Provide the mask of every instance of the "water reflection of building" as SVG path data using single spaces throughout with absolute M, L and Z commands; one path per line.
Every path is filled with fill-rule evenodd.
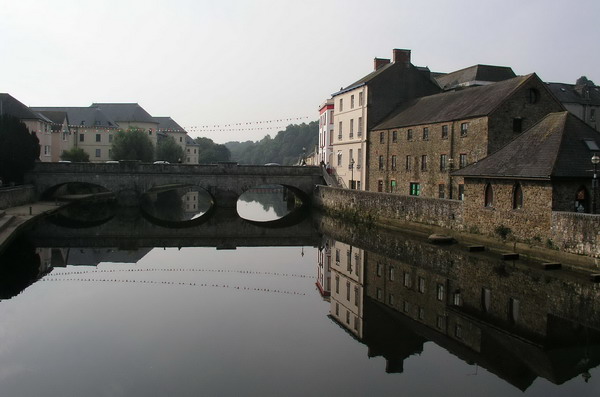
M 36 253 L 40 256 L 41 269 L 49 270 L 53 268 L 71 266 L 96 266 L 100 263 L 104 262 L 113 263 L 136 263 L 144 257 L 153 248 L 145 248 L 133 250 L 125 250 L 107 247 L 108 248 L 36 248 Z
M 323 247 L 317 251 L 318 258 L 317 269 L 317 280 L 316 284 L 322 297 L 327 298 L 331 295 L 331 264 L 332 260 L 331 255 L 331 241 L 327 239 Z
M 330 239 L 331 247 L 332 262 L 331 271 L 331 283 L 330 314 L 331 318 L 346 329 L 356 337 L 360 339 L 363 333 L 363 314 L 364 266 L 363 262 L 364 256 L 362 250 L 347 244 Z
M 506 262 L 488 253 L 471 253 L 459 246 L 441 248 L 416 239 L 399 238 L 377 233 L 377 238 L 365 235 L 363 243 L 358 243 L 361 237 L 354 232 L 347 240 L 364 246 L 364 306 L 362 335 L 354 332 L 360 342 L 368 346 L 369 356 L 384 356 L 387 372 L 402 372 L 405 359 L 423 351 L 424 342 L 432 341 L 464 361 L 477 364 L 522 390 L 527 389 L 537 377 L 541 377 L 560 385 L 575 376 L 589 377 L 589 369 L 600 365 L 600 286 L 566 272 L 550 272 L 518 263 Z M 340 252 L 341 266 L 333 266 L 333 274 L 340 277 L 340 294 L 332 292 L 331 311 L 335 314 L 335 303 L 347 302 L 343 276 L 346 271 L 342 248 Z M 351 331 L 345 317 L 345 306 L 341 306 L 337 321 Z M 343 239 L 342 232 L 334 231 L 335 238 Z

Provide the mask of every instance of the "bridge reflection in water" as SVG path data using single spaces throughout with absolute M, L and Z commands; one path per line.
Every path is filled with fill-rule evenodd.
M 587 382 L 590 376 L 589 370 L 600 365 L 600 287 L 583 276 L 565 271 L 544 271 L 533 263 L 507 262 L 492 253 L 471 253 L 463 246 L 439 247 L 420 239 L 379 230 L 375 233 L 341 225 L 334 220 L 324 218 L 321 222 L 321 230 L 326 236 L 318 254 L 317 283 L 323 298 L 330 301 L 330 318 L 358 342 L 367 345 L 369 357 L 381 356 L 386 359 L 386 372 L 401 373 L 408 358 L 422 353 L 427 342 L 431 341 L 466 362 L 483 368 L 522 390 L 527 390 L 538 376 L 559 385 L 579 375 Z

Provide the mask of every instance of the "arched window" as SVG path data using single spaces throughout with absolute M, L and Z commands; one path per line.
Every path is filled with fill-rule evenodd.
M 575 212 L 588 212 L 589 208 L 588 204 L 589 196 L 587 190 L 585 186 L 580 186 L 577 191 L 575 199 L 575 209 L 574 207 Z
M 520 183 L 516 183 L 513 188 L 513 199 L 512 201 L 513 209 L 521 209 L 523 206 L 523 192 Z
M 485 207 L 493 207 L 494 201 L 494 197 L 492 185 L 488 183 L 485 188 Z

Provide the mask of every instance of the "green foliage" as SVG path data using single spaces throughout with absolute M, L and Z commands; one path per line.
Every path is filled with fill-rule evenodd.
M 313 121 L 308 124 L 292 125 L 287 126 L 285 131 L 279 131 L 274 139 L 268 135 L 261 140 L 256 142 L 249 141 L 243 142 L 229 142 L 225 144 L 231 152 L 231 159 L 241 164 L 254 164 L 259 165 L 272 162 L 284 165 L 290 165 L 297 164 L 303 153 L 305 147 L 308 154 L 318 143 L 318 121 Z
M 167 161 L 171 163 L 176 163 L 182 161 L 184 157 L 184 151 L 182 147 L 178 145 L 173 137 L 169 136 L 163 138 L 159 138 L 156 149 L 156 160 Z
M 219 144 L 214 143 L 211 139 L 203 137 L 199 137 L 194 140 L 199 146 L 199 164 L 211 164 L 222 161 L 230 161 L 231 157 L 230 151 L 225 145 Z
M 39 141 L 34 132 L 30 133 L 25 124 L 17 118 L 10 116 L 0 116 L 0 177 L 4 183 L 22 183 L 24 173 L 34 167 L 35 161 L 39 159 L 40 151 Z
M 503 225 L 500 225 L 495 228 L 495 233 L 501 237 L 505 241 L 508 236 L 508 235 L 512 233 L 512 231 L 510 228 Z
M 119 130 L 114 136 L 112 148 L 112 159 L 117 160 L 139 160 L 143 162 L 152 162 L 154 158 L 154 147 L 147 133 L 142 129 L 135 127 L 129 127 L 127 131 Z
M 65 150 L 60 156 L 61 160 L 76 162 L 89 162 L 89 154 L 82 149 L 77 147 L 74 147 L 69 150 Z

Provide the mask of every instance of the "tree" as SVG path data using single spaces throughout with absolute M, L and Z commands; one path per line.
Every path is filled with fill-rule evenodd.
M 119 130 L 115 135 L 113 141 L 111 158 L 115 160 L 139 160 L 145 162 L 152 162 L 154 158 L 154 147 L 146 132 L 142 129 L 135 127 L 129 127 L 127 131 Z
M 40 151 L 39 141 L 34 132 L 30 133 L 25 124 L 18 119 L 12 116 L 0 116 L 0 177 L 4 183 L 22 183 L 23 179 L 24 173 L 34 167 L 35 161 L 39 159 Z
M 178 145 L 173 137 L 169 136 L 163 138 L 159 138 L 156 149 L 156 160 L 160 160 L 167 161 L 171 163 L 176 163 L 183 159 L 184 155 L 184 150 Z
M 231 155 L 230 151 L 225 145 L 219 144 L 215 144 L 211 139 L 204 137 L 195 138 L 195 142 L 199 145 L 199 164 L 208 164 L 215 163 L 221 161 L 230 161 Z
M 89 162 L 89 154 L 82 149 L 77 147 L 74 147 L 69 150 L 65 150 L 60 156 L 61 160 L 76 162 Z

